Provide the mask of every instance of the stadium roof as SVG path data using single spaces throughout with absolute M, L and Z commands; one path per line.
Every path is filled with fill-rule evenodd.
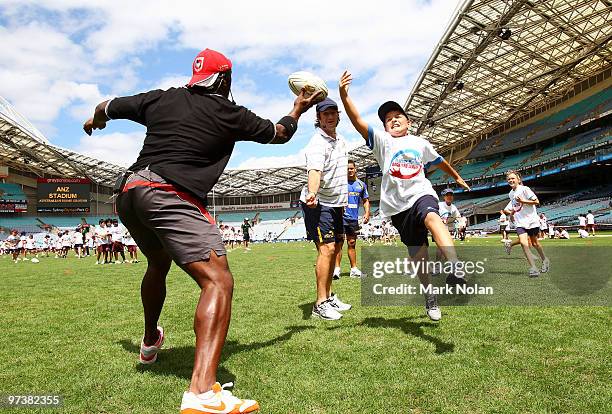
M 449 25 L 411 91 L 405 105 L 406 110 L 414 120 L 413 132 L 426 136 L 441 153 L 462 144 L 472 143 L 507 123 L 564 96 L 579 83 L 612 67 L 612 52 L 610 47 L 612 35 L 612 4 L 609 0 L 467 0 L 459 5 Z M 124 168 L 51 145 L 32 125 L 0 98 L 0 157 L 7 165 L 41 174 L 88 177 L 99 184 L 110 185 Z M 258 194 L 276 194 L 299 190 L 307 179 L 304 165 L 262 169 L 229 169 L 224 172 L 214 189 L 216 195 L 243 196 Z M 364 144 L 349 153 L 360 169 L 375 163 L 370 151 Z
M 441 152 L 462 143 L 480 138 L 504 124 L 563 96 L 579 82 L 612 67 L 612 52 L 609 45 L 612 35 L 612 3 L 608 0 L 469 0 L 462 3 L 413 88 L 405 104 L 406 111 L 414 118 L 417 133 L 428 137 Z
M 4 98 L 0 97 L 0 163 L 22 171 L 28 171 L 41 177 L 46 176 L 73 177 L 87 177 L 95 183 L 106 185 L 113 185 L 115 179 L 125 168 L 108 163 L 65 149 L 51 145 L 47 139 L 22 115 L 11 106 Z

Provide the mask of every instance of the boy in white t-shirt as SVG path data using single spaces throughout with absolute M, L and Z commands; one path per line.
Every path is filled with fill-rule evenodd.
M 508 239 L 508 231 L 510 226 L 510 222 L 507 216 L 502 209 L 500 212 L 500 216 L 498 220 L 500 229 L 500 233 L 502 234 L 502 242 L 505 242 L 510 239 Z
M 469 187 L 454 169 L 438 154 L 429 141 L 409 134 L 410 120 L 402 107 L 395 102 L 389 101 L 380 106 L 378 115 L 384 127 L 384 131 L 374 130 L 361 116 L 348 94 L 349 86 L 352 81 L 352 75 L 346 70 L 341 77 L 339 84 L 339 92 L 347 114 L 354 127 L 366 141 L 383 172 L 381 187 L 380 209 L 384 216 L 391 218 L 400 235 L 402 242 L 406 245 L 413 260 L 427 260 L 428 230 L 432 233 L 438 247 L 449 262 L 458 262 L 451 235 L 439 214 L 438 197 L 425 173 L 430 165 L 439 165 L 439 168 L 455 179 L 458 184 L 469 191 Z M 433 320 L 440 320 L 441 314 L 435 295 L 426 295 L 425 305 L 428 316 Z M 421 271 L 418 276 L 422 286 L 426 287 L 431 284 L 430 275 L 425 271 Z M 448 285 L 465 284 L 464 280 L 450 273 L 446 281 Z
M 588 212 L 586 216 L 586 227 L 587 235 L 590 231 L 594 237 L 595 235 L 595 219 L 593 214 L 591 210 L 588 210 Z
M 540 218 L 535 207 L 540 203 L 535 193 L 529 187 L 522 185 L 522 180 L 520 175 L 517 171 L 509 170 L 506 175 L 506 179 L 511 188 L 509 195 L 510 200 L 503 212 L 510 216 L 514 220 L 518 237 L 518 241 L 512 242 L 506 242 L 506 251 L 508 252 L 513 245 L 521 244 L 525 255 L 530 266 L 529 277 L 538 277 L 540 272 L 545 273 L 549 270 L 550 264 L 549 260 L 545 255 L 538 238 L 540 231 Z M 536 249 L 542 261 L 542 265 L 540 271 L 535 265 L 534 259 L 529 249 L 530 244 Z

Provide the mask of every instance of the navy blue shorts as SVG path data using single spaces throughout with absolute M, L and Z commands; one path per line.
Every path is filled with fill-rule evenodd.
M 334 207 L 324 206 L 319 203 L 313 208 L 308 207 L 305 203 L 301 202 L 301 205 L 304 217 L 305 225 L 308 239 L 320 243 L 325 243 L 338 242 L 342 241 L 344 236 L 343 221 L 343 211 L 342 207 Z
M 344 232 L 347 236 L 356 236 L 359 231 L 359 224 L 357 220 L 354 220 L 345 216 L 343 216 L 343 220 Z
M 540 229 L 539 227 L 529 228 L 531 229 L 526 229 L 523 227 L 517 227 L 516 230 L 517 235 L 525 234 L 525 233 L 529 236 L 535 236 L 539 235 Z
M 432 212 L 439 215 L 438 199 L 430 195 L 424 195 L 415 202 L 412 207 L 391 217 L 393 224 L 400 234 L 401 240 L 409 249 L 411 255 L 419 249 L 422 245 L 428 246 L 428 230 L 425 225 L 424 221 L 428 213 Z

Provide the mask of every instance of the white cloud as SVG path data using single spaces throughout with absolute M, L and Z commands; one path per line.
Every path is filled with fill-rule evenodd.
M 105 161 L 127 167 L 135 162 L 142 147 L 145 135 L 144 131 L 140 132 L 124 133 L 112 133 L 104 134 L 96 130 L 92 136 L 83 135 L 74 151 Z
M 226 53 L 238 67 L 264 75 L 267 80 L 284 86 L 288 73 L 297 70 L 311 70 L 327 81 L 331 97 L 337 100 L 337 80 L 344 68 L 350 68 L 356 80 L 350 93 L 366 120 L 377 122 L 376 107 L 388 98 L 404 103 L 412 85 L 444 30 L 458 0 L 379 1 L 374 4 L 357 4 L 351 1 L 312 1 L 307 5 L 281 1 L 267 2 L 264 12 L 260 3 L 247 0 L 206 4 L 206 12 L 201 1 L 194 0 L 177 2 L 151 0 L 145 5 L 139 0 L 123 0 L 118 8 L 103 0 L 5 0 L 0 8 L 0 35 L 3 51 L 0 67 L 0 94 L 45 132 L 54 132 L 54 123 L 62 113 L 80 122 L 89 114 L 95 104 L 109 96 L 132 93 L 151 86 L 163 88 L 184 84 L 189 77 L 189 66 L 181 73 L 158 74 L 172 51 L 199 50 L 208 46 Z M 293 97 L 289 92 L 278 94 L 258 79 L 234 76 L 234 89 L 237 102 L 250 108 L 260 116 L 275 120 L 291 110 Z M 301 118 L 300 130 L 315 120 L 311 110 Z M 79 145 L 87 144 L 105 156 L 110 156 L 84 137 Z M 347 129 L 347 138 L 360 140 L 358 136 Z M 297 154 L 279 158 L 297 162 Z M 260 158 L 262 163 L 278 161 L 271 157 Z M 259 157 L 244 161 L 257 166 Z M 152 80 L 153 72 L 160 80 Z

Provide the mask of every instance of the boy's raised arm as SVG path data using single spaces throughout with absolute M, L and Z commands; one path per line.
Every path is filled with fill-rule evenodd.
M 347 70 L 342 75 L 339 82 L 339 94 L 348 117 L 351 122 L 360 135 L 368 142 L 368 125 L 360 115 L 352 100 L 348 95 L 349 86 L 352 81 L 352 74 Z

